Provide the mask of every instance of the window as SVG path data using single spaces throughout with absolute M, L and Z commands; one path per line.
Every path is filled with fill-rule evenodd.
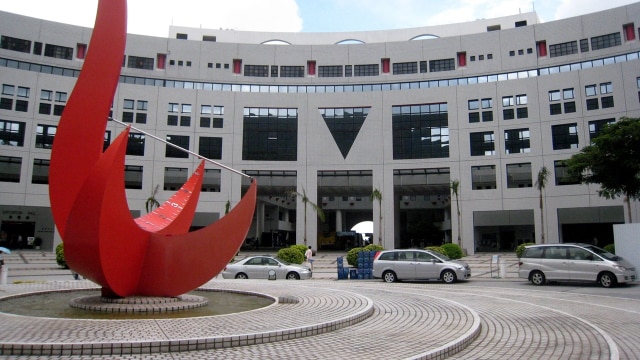
M 524 118 L 528 118 L 528 108 L 526 107 L 522 107 L 516 109 L 517 118 L 520 119 Z
M 2 89 L 2 95 L 14 96 L 15 87 L 12 85 L 3 84 Z
M 191 119 L 191 117 L 189 116 L 180 116 L 180 126 L 185 127 L 190 127 Z
M 429 62 L 429 71 L 431 72 L 450 71 L 455 70 L 455 59 L 453 58 L 449 58 L 451 59 L 431 60 Z
M 392 106 L 393 159 L 397 160 L 402 159 L 443 158 L 449 157 L 449 139 L 448 116 L 448 108 L 446 103 L 434 103 L 430 104 L 404 105 Z
M 48 184 L 49 169 L 50 165 L 50 160 L 46 159 L 39 159 L 35 158 L 33 164 L 33 170 L 31 182 L 33 184 Z
M 521 163 L 517 164 L 506 164 L 507 182 L 507 188 L 523 188 L 532 187 L 532 178 L 531 163 Z
M 222 159 L 222 137 L 199 137 L 199 143 L 198 154 L 206 158 L 211 159 Z
M 355 65 L 354 68 L 354 76 L 377 76 L 380 74 L 379 71 L 379 64 L 369 64 L 365 65 Z
M 415 62 L 406 62 L 404 63 L 393 63 L 393 74 L 395 75 L 410 74 L 414 74 L 418 72 L 417 63 Z
M 178 126 L 178 116 L 176 115 L 168 115 L 167 120 L 167 125 L 170 126 Z
M 590 85 L 585 86 L 585 95 L 588 97 L 597 95 L 596 85 L 594 84 Z
M 552 126 L 552 136 L 553 150 L 578 149 L 578 140 L 577 123 L 571 124 L 556 125 Z
M 182 104 L 181 107 L 181 112 L 184 113 L 191 113 L 191 104 Z
M 574 93 L 574 89 L 573 88 L 569 88 L 567 89 L 563 89 L 563 99 L 566 100 L 570 99 L 574 99 L 575 95 Z
M 493 99 L 489 98 L 485 98 L 481 100 L 481 103 L 482 109 L 489 109 L 493 107 Z
M 369 112 L 369 108 L 321 108 L 319 110 L 335 142 L 344 158 L 346 158 Z
M 179 104 L 177 103 L 169 103 L 168 106 L 168 112 L 171 113 L 178 113 L 179 111 Z
M 503 107 L 507 107 L 514 106 L 514 100 L 513 96 L 506 96 L 502 98 L 502 105 Z
M 568 168 L 564 160 L 558 160 L 554 162 L 555 185 L 559 186 L 564 185 L 569 185 L 580 184 L 578 179 L 570 175 Z
M 36 148 L 51 149 L 52 147 L 54 138 L 57 130 L 57 126 L 51 125 L 38 124 L 36 132 L 36 141 L 35 146 Z
M 39 106 L 39 114 L 51 115 L 51 109 L 52 105 L 47 103 L 40 103 Z
M 202 183 L 201 190 L 203 192 L 220 192 L 221 186 L 221 169 L 205 169 L 205 171 Z
M 488 132 L 470 133 L 470 144 L 471 156 L 488 156 L 495 155 L 495 140 L 493 130 Z
M 56 91 L 55 94 L 55 102 L 57 102 L 66 103 L 67 99 L 67 93 L 65 92 L 60 92 Z
M 153 70 L 154 68 L 154 58 L 150 58 L 134 56 L 128 56 L 127 67 L 130 68 L 138 69 Z
M 549 109 L 550 115 L 557 115 L 562 113 L 562 104 L 560 103 L 549 104 Z
M 504 109 L 503 112 L 503 120 L 513 120 L 515 117 L 514 113 L 515 115 L 514 109 Z
M 600 86 L 600 93 L 603 94 L 607 94 L 612 93 L 613 89 L 611 81 L 606 83 L 601 83 Z
M 318 77 L 343 77 L 343 68 L 340 64 L 335 66 L 319 66 L 319 70 Z M 304 75 L 304 66 L 302 70 L 303 72 Z
M 478 110 L 479 108 L 479 102 L 476 98 L 476 100 L 469 100 L 468 103 L 468 110 Z
M 567 113 L 572 113 L 576 112 L 576 106 L 575 101 L 564 102 L 564 112 Z
M 187 150 L 189 150 L 189 136 L 171 135 L 167 135 L 166 140 L 170 143 L 178 146 Z M 188 158 L 188 153 L 180 149 L 174 147 L 168 144 L 167 143 L 165 151 L 165 157 L 170 158 Z
M 586 102 L 586 107 L 588 111 L 592 110 L 596 110 L 599 109 L 599 103 L 597 98 L 593 98 L 595 99 L 587 99 Z
M 13 99 L 9 98 L 0 98 L 0 109 L 7 110 L 12 110 L 13 106 Z
M 593 121 L 589 121 L 588 125 L 589 127 L 589 136 L 591 141 L 597 136 L 604 127 L 605 125 L 614 123 L 616 119 L 612 118 L 608 118 L 610 119 L 597 120 Z
M 125 165 L 124 175 L 125 177 L 125 189 L 135 189 L 139 190 L 142 189 L 143 171 L 143 167 L 134 165 Z
M 31 51 L 31 41 L 22 39 L 5 36 L 4 35 L 0 37 L 0 48 L 19 52 L 28 53 Z
M 468 114 L 469 116 L 469 123 L 476 123 L 480 122 L 480 116 L 479 112 L 473 112 Z
M 614 100 L 613 96 L 607 96 L 601 98 L 601 105 L 603 109 L 607 108 L 611 108 L 614 107 Z M 17 108 L 17 105 L 16 106 Z
M 555 57 L 569 55 L 578 53 L 578 46 L 577 41 L 565 42 L 567 43 L 555 44 L 549 45 L 549 49 L 550 57 Z
M 516 95 L 516 105 L 526 105 L 527 103 L 527 95 L 525 94 L 521 94 L 523 95 Z
M 483 166 L 472 166 L 471 169 L 472 185 L 472 189 L 475 190 L 496 189 L 496 170 L 495 165 L 485 165 Z
M 212 106 L 210 105 L 201 105 L 201 109 L 200 113 L 203 114 L 211 114 L 212 112 Z
M 243 160 L 272 161 L 297 161 L 298 127 L 298 111 L 294 108 L 248 108 L 244 108 L 243 121 L 243 141 L 242 156 Z
M 130 99 L 125 99 L 123 102 L 123 108 L 125 109 L 129 109 L 133 110 L 134 108 L 135 101 Z
M 491 111 L 483 111 L 482 114 L 482 121 L 484 122 L 488 122 L 493 121 L 493 112 Z
M 305 67 L 303 66 L 280 66 L 280 76 L 282 77 L 295 78 L 300 78 L 304 77 L 304 73 Z M 340 74 L 341 74 L 341 70 L 340 69 Z M 341 75 L 340 76 L 337 77 L 341 77 Z
M 49 90 L 42 90 L 41 89 L 40 100 L 48 101 L 52 101 L 53 99 L 53 92 Z
M 589 44 L 588 39 L 581 39 L 580 42 L 580 52 L 588 52 L 589 50 Z
M 550 102 L 557 101 L 561 100 L 561 95 L 559 90 L 548 91 L 549 96 L 549 100 Z
M 188 177 L 188 169 L 186 168 L 165 167 L 164 176 L 164 184 L 163 189 L 166 191 L 174 191 L 180 189 L 185 182 L 187 181 Z
M 514 129 L 510 130 L 505 130 L 504 134 L 505 142 L 505 154 L 530 153 L 530 134 L 529 129 Z
M 602 49 L 621 45 L 621 37 L 619 32 L 595 37 L 591 37 L 591 48 L 593 51 Z
M 46 44 L 45 47 L 44 56 L 69 60 L 72 60 L 73 54 L 73 48 L 69 47 L 59 46 L 50 44 Z
M 9 121 L 0 119 L 0 145 L 17 146 L 24 147 L 24 143 L 26 123 L 22 122 Z
M 259 77 L 268 77 L 269 75 L 269 66 L 267 65 L 245 65 L 244 68 L 244 76 Z
M 132 123 L 134 119 L 134 113 L 132 112 L 123 112 L 121 121 L 127 123 Z
M 0 156 L 0 182 L 6 182 L 19 183 L 21 170 L 22 158 L 18 157 L 4 156 Z
M 127 144 L 126 155 L 139 156 L 144 156 L 145 148 L 145 135 L 141 133 L 129 133 L 128 143 Z

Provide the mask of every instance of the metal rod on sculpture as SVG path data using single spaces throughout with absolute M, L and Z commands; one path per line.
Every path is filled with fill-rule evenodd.
M 136 131 L 144 134 L 154 139 L 162 142 L 177 149 L 181 150 L 190 154 L 198 158 L 214 164 L 218 166 L 238 174 L 250 179 L 252 177 L 237 170 L 222 164 L 214 160 L 209 159 L 201 155 L 191 151 L 169 142 L 145 131 L 118 120 L 112 117 L 108 118 L 118 124 L 131 128 Z

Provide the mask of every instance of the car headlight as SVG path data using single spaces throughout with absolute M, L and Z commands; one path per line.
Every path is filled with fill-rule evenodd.
M 614 267 L 619 270 L 623 272 L 627 271 L 628 269 L 626 267 L 619 265 L 615 265 Z

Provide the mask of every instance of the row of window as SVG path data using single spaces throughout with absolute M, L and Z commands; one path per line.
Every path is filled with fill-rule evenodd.
M 447 79 L 394 83 L 331 85 L 271 85 L 216 83 L 168 80 L 152 78 L 120 75 L 120 83 L 158 87 L 230 92 L 294 93 L 332 93 L 355 92 L 389 91 L 432 88 L 469 85 L 521 79 L 599 67 L 629 61 L 634 61 L 640 58 L 640 52 L 629 53 L 605 58 L 517 72 Z M 80 70 L 31 63 L 22 61 L 0 58 L 0 67 L 5 67 L 48 74 L 72 77 L 78 77 Z
M 6 182 L 19 183 L 22 164 L 22 158 L 18 157 L 0 156 L 0 182 Z M 163 189 L 169 191 L 173 191 L 177 190 L 186 182 L 189 175 L 188 168 L 165 167 Z M 34 159 L 31 181 L 32 184 L 43 184 L 45 185 L 49 183 L 49 174 L 50 160 L 46 159 Z M 142 189 L 143 181 L 143 166 L 131 165 L 125 165 L 125 189 Z M 221 169 L 205 169 L 201 190 L 203 192 L 220 192 L 221 184 Z
M 505 164 L 506 188 L 528 188 L 532 187 L 533 180 L 531 162 Z M 471 167 L 471 182 L 473 190 L 497 189 L 497 173 L 495 165 L 480 165 Z M 20 183 L 21 177 L 22 157 L 0 156 L 0 182 Z M 170 167 L 165 167 L 163 190 L 174 191 L 178 189 L 186 182 L 189 175 L 188 168 Z M 125 189 L 143 189 L 143 166 L 133 165 L 125 165 Z M 46 159 L 34 159 L 31 184 L 48 184 L 50 160 Z M 569 175 L 566 165 L 564 160 L 554 161 L 555 186 L 580 184 L 577 180 Z M 219 169 L 206 169 L 201 190 L 205 192 L 220 192 L 221 180 Z M 431 177 L 438 175 L 433 173 Z

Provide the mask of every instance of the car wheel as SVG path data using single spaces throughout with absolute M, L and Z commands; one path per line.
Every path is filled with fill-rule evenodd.
M 441 278 L 444 283 L 451 284 L 456 282 L 457 281 L 457 277 L 454 271 L 450 270 L 446 270 L 442 272 L 441 277 Z
M 248 276 L 244 273 L 239 273 L 234 277 L 237 279 L 248 279 Z
M 287 274 L 286 279 L 289 280 L 299 280 L 300 278 L 299 274 L 294 272 L 291 272 Z
M 613 274 L 609 272 L 605 272 L 601 274 L 600 275 L 598 281 L 601 286 L 607 288 L 613 287 L 617 284 L 617 280 L 614 274 Z
M 533 271 L 530 276 L 530 281 L 535 285 L 539 285 L 537 286 L 544 285 L 546 280 L 545 277 L 545 276 L 542 272 L 538 271 Z
M 390 283 L 396 282 L 397 281 L 397 277 L 395 273 L 392 271 L 385 271 L 382 276 L 384 281 Z

